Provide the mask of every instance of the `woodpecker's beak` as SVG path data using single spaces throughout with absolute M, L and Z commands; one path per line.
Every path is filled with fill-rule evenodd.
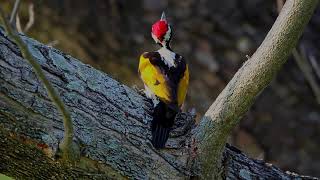
M 159 20 L 166 21 L 167 21 L 166 18 L 165 12 L 163 10 L 161 17 L 161 19 Z

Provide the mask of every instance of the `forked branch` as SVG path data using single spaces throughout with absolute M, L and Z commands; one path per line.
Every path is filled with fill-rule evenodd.
M 284 63 L 285 63 L 291 53 L 311 16 L 319 0 L 310 0 L 306 1 L 298 0 L 287 0 L 278 17 L 273 26 L 260 46 L 250 59 L 245 62 L 208 110 L 202 119 L 196 131 L 195 137 L 197 141 L 198 151 L 198 157 L 200 161 L 201 169 L 201 178 L 206 179 L 216 179 L 221 178 L 221 164 L 222 154 L 227 138 L 233 129 L 239 122 L 241 118 L 251 106 L 259 93 L 268 85 Z

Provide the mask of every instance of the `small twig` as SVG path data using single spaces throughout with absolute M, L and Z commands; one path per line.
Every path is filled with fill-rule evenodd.
M 17 13 L 16 20 L 16 28 L 19 33 L 23 33 L 21 26 L 21 24 L 20 19 L 18 14 Z
M 320 77 L 320 67 L 315 57 L 312 55 L 313 56 L 309 56 L 310 61 L 312 66 L 314 69 L 314 71 L 318 77 L 319 79 Z
M 17 14 L 16 12 L 16 20 L 15 22 L 17 31 L 20 33 L 25 33 L 33 26 L 34 22 L 34 7 L 33 3 L 30 3 L 29 6 L 28 10 L 29 16 L 29 20 L 25 28 L 22 30 L 21 22 L 19 16 L 18 12 Z
M 30 3 L 28 9 L 29 16 L 29 20 L 26 26 L 23 31 L 24 31 L 25 34 L 31 27 L 32 27 L 34 23 L 34 18 L 35 20 L 34 15 L 35 15 L 34 11 L 34 7 L 33 3 Z
M 62 151 L 62 159 L 68 162 L 72 162 L 75 161 L 78 155 L 76 151 L 75 153 L 76 148 L 74 144 L 73 143 L 73 134 L 74 136 L 72 120 L 69 112 L 66 108 L 62 100 L 46 77 L 40 66 L 29 51 L 28 48 L 19 35 L 12 30 L 12 28 L 8 22 L 5 18 L 5 14 L 0 6 L 0 16 L 3 23 L 8 34 L 8 36 L 12 38 L 16 43 L 18 45 L 23 56 L 31 65 L 33 69 L 38 77 L 42 82 L 47 90 L 48 94 L 52 101 L 57 107 L 59 111 L 60 111 L 63 117 L 64 129 L 64 137 L 63 139 L 60 147 Z
M 298 53 L 297 49 L 294 49 L 292 53 L 295 60 L 300 69 L 304 75 L 304 76 L 309 84 L 315 96 L 318 103 L 319 105 L 320 103 L 320 88 L 317 83 L 312 73 L 312 70 L 310 66 L 304 57 L 299 53 Z
M 18 11 L 20 4 L 21 1 L 20 0 L 16 0 L 13 8 L 12 13 L 11 11 L 10 21 L 9 21 L 11 25 L 14 25 L 15 24 L 14 21 L 18 12 Z

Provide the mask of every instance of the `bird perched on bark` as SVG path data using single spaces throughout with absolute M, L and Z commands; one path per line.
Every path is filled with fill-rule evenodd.
M 174 123 L 175 118 L 181 107 L 185 99 L 189 82 L 189 76 L 188 65 L 182 56 L 172 51 L 170 44 L 172 37 L 172 29 L 167 20 L 164 13 L 162 13 L 161 19 L 153 24 L 151 33 L 152 37 L 157 44 L 160 45 L 160 49 L 156 51 L 143 53 L 140 57 L 139 68 L 138 70 L 140 77 L 144 83 L 146 96 L 152 100 L 154 106 L 153 119 L 151 124 L 152 136 L 152 144 L 156 149 L 163 148 L 169 136 L 169 133 Z

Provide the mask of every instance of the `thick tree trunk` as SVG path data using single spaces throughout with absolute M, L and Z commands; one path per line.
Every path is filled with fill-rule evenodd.
M 59 112 L 49 99 L 45 89 L 35 75 L 27 61 L 22 58 L 19 50 L 15 44 L 4 35 L 4 31 L 0 28 L 0 173 L 19 178 L 59 178 L 66 177 L 73 178 L 77 177 L 103 179 L 108 178 L 123 179 L 127 177 L 134 179 L 185 179 L 198 174 L 194 157 L 197 150 L 191 137 L 191 130 L 194 126 L 194 115 L 187 113 L 181 113 L 178 118 L 174 129 L 170 135 L 166 149 L 158 151 L 153 148 L 150 142 L 151 135 L 149 127 L 151 119 L 150 114 L 152 110 L 150 102 L 144 97 L 126 86 L 121 84 L 105 74 L 55 49 L 46 46 L 25 36 L 22 36 L 30 51 L 41 65 L 47 76 L 59 93 L 72 115 L 75 133 L 75 140 L 81 150 L 81 158 L 77 164 L 71 165 L 60 163 L 59 159 L 58 146 L 63 136 L 63 124 Z M 240 178 L 244 179 L 255 178 L 269 179 L 274 178 L 285 178 L 289 179 L 298 176 L 280 170 L 263 162 L 250 159 L 233 147 L 227 146 L 224 156 L 223 164 L 226 177 L 231 179 Z

